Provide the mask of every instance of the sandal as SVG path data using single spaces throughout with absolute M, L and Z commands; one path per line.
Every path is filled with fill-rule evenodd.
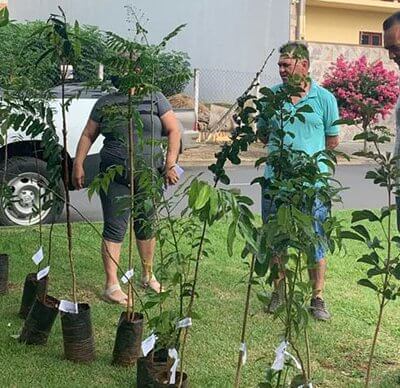
M 150 279 L 142 278 L 142 286 L 144 289 L 149 288 L 153 290 L 153 291 L 157 293 L 164 292 L 164 290 L 154 275 L 152 275 L 152 277 Z
M 117 291 L 121 291 L 121 288 L 119 284 L 114 284 L 103 291 L 102 296 L 102 300 L 108 303 L 113 304 L 117 304 L 126 307 L 127 305 L 127 297 L 126 295 L 119 299 L 112 298 L 112 294 L 116 292 Z

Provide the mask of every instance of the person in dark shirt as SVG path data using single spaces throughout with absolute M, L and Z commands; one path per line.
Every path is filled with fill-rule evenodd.
M 119 116 L 117 112 L 128 108 L 128 97 L 119 93 L 113 93 L 99 99 L 93 108 L 88 121 L 83 131 L 77 147 L 76 156 L 74 161 L 72 178 L 74 186 L 78 189 L 83 188 L 85 175 L 83 164 L 91 146 L 101 133 L 104 137 L 104 142 L 100 154 L 100 171 L 104 172 L 109 167 L 115 165 L 123 165 L 125 173 L 123 177 L 118 176 L 110 185 L 106 193 L 101 189 L 100 196 L 104 220 L 102 250 L 101 249 L 106 278 L 103 299 L 109 302 L 123 305 L 127 305 L 127 296 L 120 288 L 116 263 L 119 263 L 122 243 L 126 232 L 130 213 L 129 208 L 121 212 L 116 198 L 130 195 L 128 173 L 128 121 L 122 112 Z M 143 124 L 143 130 L 141 136 L 141 147 L 139 141 L 138 130 L 134 127 L 134 153 L 146 166 L 154 168 L 154 173 L 163 169 L 166 184 L 173 185 L 177 183 L 179 178 L 175 169 L 180 145 L 180 131 L 179 124 L 169 102 L 163 94 L 159 92 L 145 97 L 136 107 Z M 134 227 L 138 251 L 142 261 L 142 286 L 151 288 L 156 292 L 160 292 L 160 285 L 153 273 L 153 260 L 156 242 L 154 228 L 152 224 L 156 209 L 144 205 L 148 196 L 140 183 L 140 169 L 135 174 L 135 181 L 134 188 L 135 192 Z M 153 153 L 149 140 L 161 140 L 161 132 L 165 132 L 168 138 L 168 146 L 165 161 L 159 145 L 153 145 Z
M 400 69 L 400 11 L 398 11 L 384 21 L 383 25 L 384 35 L 384 47 L 388 50 L 389 58 L 395 62 Z M 400 96 L 396 105 L 395 111 L 396 113 L 396 138 L 394 150 L 394 156 L 400 156 Z M 397 227 L 400 232 L 400 196 L 396 195 L 397 213 Z M 397 168 L 400 168 L 400 161 L 397 159 Z

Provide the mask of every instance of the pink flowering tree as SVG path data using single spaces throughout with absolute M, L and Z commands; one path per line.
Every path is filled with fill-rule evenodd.
M 386 69 L 381 61 L 369 64 L 365 55 L 354 61 L 346 61 L 342 55 L 337 60 L 330 68 L 330 72 L 324 76 L 323 86 L 332 92 L 337 99 L 342 119 L 351 120 L 362 127 L 365 132 L 371 123 L 375 123 L 380 119 L 385 119 L 391 112 L 397 100 L 400 90 L 398 84 L 398 76 L 394 71 L 390 71 Z M 364 142 L 364 153 L 366 150 L 366 142 Z

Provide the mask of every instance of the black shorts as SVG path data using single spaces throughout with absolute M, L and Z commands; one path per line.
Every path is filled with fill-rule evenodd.
M 123 241 L 127 230 L 130 212 L 130 203 L 129 199 L 130 193 L 130 188 L 126 178 L 117 177 L 114 181 L 111 182 L 107 192 L 100 190 L 100 197 L 102 206 L 104 223 L 103 230 L 103 238 L 108 241 L 119 243 Z M 135 196 L 133 214 L 135 235 L 137 240 L 149 240 L 155 236 L 156 214 L 156 196 L 149 195 L 148 190 L 144 190 L 140 182 L 140 177 L 135 177 L 134 188 Z M 99 170 L 104 172 L 106 167 L 102 164 Z

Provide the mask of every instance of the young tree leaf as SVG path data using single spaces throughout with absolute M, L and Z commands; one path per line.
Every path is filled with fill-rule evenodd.
M 345 239 L 355 240 L 360 241 L 365 243 L 365 239 L 363 237 L 356 233 L 349 231 L 341 231 L 340 234 L 340 238 Z
M 359 285 L 372 289 L 375 291 L 379 290 L 378 289 L 377 286 L 370 281 L 371 280 L 365 279 L 360 279 L 358 282 Z
M 365 210 L 355 211 L 352 214 L 352 218 L 351 222 L 353 223 L 361 221 L 366 219 L 367 220 L 371 222 L 381 221 L 380 220 L 380 219 L 375 213 L 370 210 L 369 210 L 363 209 Z

